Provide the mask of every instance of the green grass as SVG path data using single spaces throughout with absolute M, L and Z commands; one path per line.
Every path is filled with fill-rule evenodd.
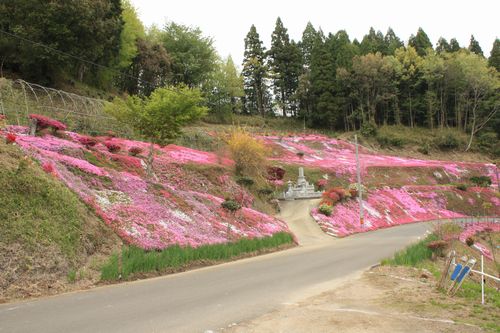
M 389 259 L 384 259 L 382 262 L 383 265 L 402 266 L 415 266 L 420 263 L 432 257 L 432 251 L 426 246 L 430 242 L 438 239 L 437 235 L 431 234 L 423 240 L 419 241 L 419 242 L 409 246 L 405 249 L 396 253 L 393 258 Z
M 122 250 L 121 257 L 121 270 L 120 267 L 120 258 L 118 254 L 114 254 L 109 260 L 107 264 L 102 267 L 101 274 L 101 279 L 107 281 L 118 280 L 119 278 L 126 279 L 137 273 L 148 273 L 155 272 L 160 273 L 170 269 L 179 269 L 190 264 L 205 261 L 225 261 L 245 254 L 257 252 L 267 249 L 272 249 L 284 244 L 289 244 L 293 242 L 292 235 L 282 232 L 269 237 L 250 239 L 241 239 L 234 243 L 205 245 L 197 248 L 189 247 L 172 246 L 161 251 L 148 251 L 135 247 L 127 247 Z
M 69 258 L 75 258 L 80 254 L 85 243 L 91 240 L 98 241 L 101 223 L 79 199 L 76 195 L 57 179 L 45 173 L 35 161 L 25 157 L 17 147 L 0 143 L 0 243 L 5 244 L 19 243 L 28 248 L 35 245 L 55 246 L 65 255 Z

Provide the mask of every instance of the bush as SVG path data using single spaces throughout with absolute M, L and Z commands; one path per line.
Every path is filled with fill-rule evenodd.
M 231 155 L 234 161 L 237 175 L 244 176 L 242 175 L 251 176 L 259 176 L 263 174 L 265 163 L 266 165 L 266 158 L 269 152 L 268 148 L 264 144 L 264 143 L 252 137 L 249 133 L 242 129 L 238 128 L 232 132 L 228 140 L 228 144 Z
M 361 126 L 360 131 L 363 136 L 368 137 L 373 137 L 377 135 L 377 127 L 375 123 L 371 122 L 364 122 Z
M 241 209 L 241 205 L 236 201 L 231 199 L 225 199 L 225 201 L 221 203 L 221 207 L 231 212 L 234 212 L 240 209 Z
M 78 138 L 78 140 L 80 143 L 88 148 L 95 146 L 98 142 L 95 138 L 87 136 L 82 136 Z
M 458 148 L 460 144 L 460 140 L 457 137 L 457 136 L 451 133 L 446 133 L 448 134 L 438 136 L 434 139 L 434 143 L 439 149 L 444 150 L 450 150 Z
M 457 183 L 456 188 L 459 190 L 463 191 L 467 191 L 467 185 L 465 184 L 458 184 Z
M 270 180 L 281 180 L 283 179 L 286 172 L 283 168 L 275 166 L 276 167 L 268 167 L 267 172 L 268 174 L 267 179 Z
M 305 153 L 300 151 L 295 154 L 300 158 L 303 158 L 305 154 L 303 154 Z
M 250 177 L 240 177 L 235 181 L 240 185 L 249 187 L 255 184 L 255 181 Z
M 487 176 L 472 176 L 474 177 L 470 177 L 469 180 L 476 185 L 482 187 L 487 187 L 491 185 L 492 183 L 491 178 Z
M 258 193 L 263 196 L 267 196 L 271 195 L 274 191 L 272 189 L 268 188 L 263 188 L 258 190 Z
M 11 133 L 7 133 L 5 137 L 7 145 L 8 144 L 12 144 L 16 142 L 17 136 L 15 134 Z
M 134 146 L 135 147 L 131 147 L 128 152 L 131 156 L 135 156 L 140 155 L 143 151 L 144 150 L 140 147 Z
M 397 147 L 403 147 L 404 145 L 404 140 L 401 138 L 396 137 L 389 135 L 382 135 L 380 134 L 376 136 L 376 138 L 377 142 L 383 147 L 392 147 L 390 146 Z
M 437 241 L 432 241 L 427 244 L 427 247 L 433 251 L 437 256 L 441 256 L 443 255 L 443 251 L 446 247 L 448 244 L 446 241 L 442 240 L 435 240 Z
M 316 182 L 316 186 L 317 186 L 319 190 L 323 190 L 326 186 L 328 184 L 328 180 L 326 179 L 320 179 Z
M 321 204 L 319 207 L 318 211 L 324 215 L 327 216 L 331 216 L 333 210 L 332 206 L 325 204 Z
M 121 149 L 121 147 L 117 144 L 110 142 L 105 142 L 104 144 L 107 148 L 109 152 L 114 153 L 116 153 L 120 151 Z
M 36 130 L 37 132 L 44 129 L 48 128 L 52 128 L 55 131 L 62 130 L 66 130 L 67 126 L 64 124 L 58 121 L 45 116 L 40 115 L 36 114 L 31 114 L 30 113 L 29 118 L 36 121 Z
M 468 245 L 469 247 L 473 245 L 475 242 L 473 238 L 472 237 L 468 237 L 466 240 L 467 247 Z
M 427 143 L 423 143 L 422 146 L 417 149 L 417 151 L 425 155 L 428 155 L 430 152 L 430 147 L 429 143 L 425 142 Z

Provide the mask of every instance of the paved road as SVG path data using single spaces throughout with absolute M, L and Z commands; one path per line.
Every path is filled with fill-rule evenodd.
M 216 330 L 234 323 L 253 318 L 278 308 L 283 303 L 299 299 L 312 290 L 317 292 L 331 281 L 363 270 L 423 235 L 428 228 L 428 224 L 414 224 L 357 235 L 342 239 L 321 238 L 312 224 L 305 229 L 296 223 L 314 223 L 296 217 L 291 223 L 292 230 L 307 230 L 298 236 L 306 244 L 286 251 L 154 279 L 100 288 L 27 302 L 0 305 L 0 332 L 12 333 L 21 332 L 202 332 Z M 291 214 L 286 207 L 283 215 Z

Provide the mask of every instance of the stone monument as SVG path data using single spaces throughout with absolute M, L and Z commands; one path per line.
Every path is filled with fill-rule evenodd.
M 319 198 L 323 195 L 321 191 L 315 191 L 314 185 L 308 183 L 304 175 L 304 170 L 301 166 L 299 169 L 299 175 L 296 184 L 290 181 L 288 183 L 288 188 L 286 192 L 283 192 L 279 199 L 284 200 L 307 199 L 315 198 Z

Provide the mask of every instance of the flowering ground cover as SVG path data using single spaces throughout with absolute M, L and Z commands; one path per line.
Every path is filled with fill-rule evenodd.
M 16 143 L 28 154 L 38 160 L 44 169 L 62 181 L 75 192 L 127 243 L 145 249 L 162 249 L 175 244 L 195 247 L 206 244 L 224 243 L 242 238 L 252 238 L 270 236 L 279 232 L 288 232 L 288 227 L 284 222 L 249 208 L 253 197 L 231 179 L 227 168 L 232 162 L 213 153 L 199 151 L 179 146 L 155 147 L 155 161 L 154 168 L 158 178 L 153 181 L 147 181 L 145 177 L 145 164 L 144 160 L 149 148 L 148 143 L 111 137 L 98 137 L 95 144 L 89 145 L 88 139 L 76 133 L 65 132 L 56 137 L 49 134 L 42 136 L 29 136 L 26 129 L 21 127 L 9 127 L 7 130 L 17 135 Z M 223 200 L 220 193 L 240 194 L 245 207 L 233 214 L 225 211 L 220 205 Z M 189 164 L 218 168 L 218 177 L 210 177 L 183 167 Z M 133 147 L 135 154 L 128 154 Z
M 354 145 L 348 142 L 319 135 L 289 137 L 267 136 L 261 138 L 273 148 L 272 160 L 290 164 L 299 164 L 306 167 L 313 167 L 327 170 L 341 177 L 347 177 L 353 182 L 356 174 L 355 151 Z M 371 168 L 427 168 L 441 170 L 440 175 L 436 174 L 435 178 L 448 177 L 453 180 L 458 181 L 465 177 L 476 174 L 482 174 L 490 176 L 494 184 L 497 184 L 496 173 L 496 167 L 492 164 L 460 162 L 414 159 L 380 155 L 360 147 L 360 163 L 363 176 L 366 176 Z M 409 179 L 408 183 L 413 183 L 413 179 Z

